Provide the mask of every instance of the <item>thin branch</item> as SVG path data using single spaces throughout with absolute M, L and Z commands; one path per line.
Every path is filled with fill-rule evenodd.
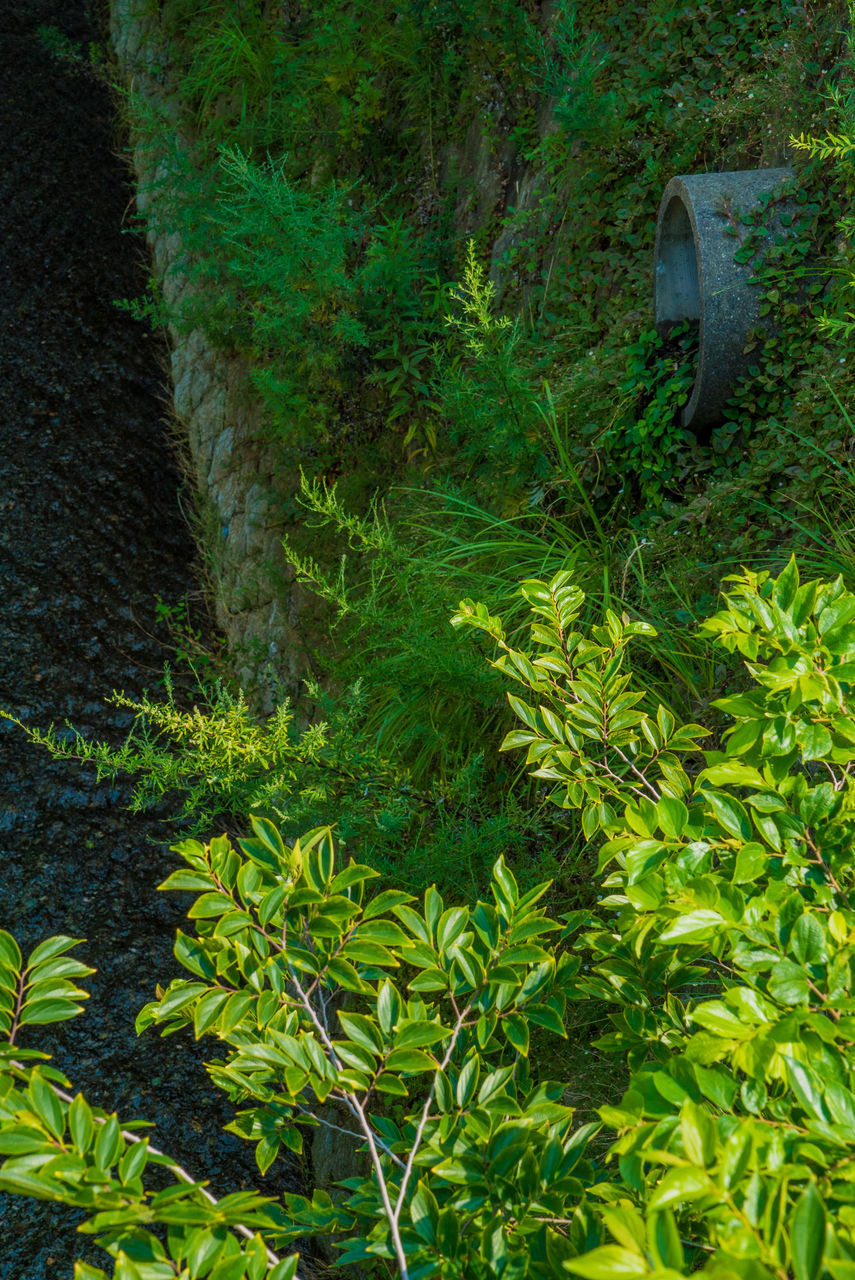
M 395 1225 L 396 1231 L 409 1180 L 411 1176 L 414 1163 L 429 1116 L 435 1093 L 438 1073 L 445 1070 L 452 1056 L 466 1016 L 471 1008 L 471 1001 L 459 1016 L 441 1065 L 434 1076 L 411 1147 L 401 1184 L 395 1210 Z
M 323 1127 L 334 1130 L 351 1138 L 362 1141 L 364 1135 L 355 1131 L 344 1128 L 324 1118 L 319 1114 L 297 1104 L 296 1109 L 300 1114 L 311 1116 Z M 376 1140 L 381 1149 L 385 1152 L 393 1162 L 403 1169 L 405 1164 L 401 1159 L 381 1138 L 377 1137 Z M 346 1097 L 343 1101 L 349 1101 Z
M 397 1219 L 392 1207 L 373 1130 L 358 1099 L 355 1094 L 345 1092 L 344 1096 L 351 1110 L 355 1113 L 368 1144 L 372 1162 L 378 1182 L 378 1186 L 388 1220 L 402 1280 L 410 1280 L 406 1257 L 398 1228 Z M 289 965 L 292 983 L 317 1032 L 325 1046 L 333 1064 L 337 1070 L 341 1069 L 340 1062 L 331 1039 L 319 1019 L 299 980 L 293 967 Z
M 657 802 L 661 798 L 659 794 L 643 773 L 637 767 L 621 749 L 612 742 L 611 747 L 616 753 L 640 780 Z

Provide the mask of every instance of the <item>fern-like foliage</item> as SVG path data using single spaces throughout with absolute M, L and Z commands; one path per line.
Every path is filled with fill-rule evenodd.
M 849 177 L 850 191 L 855 189 L 855 0 L 849 0 L 848 15 L 847 59 L 844 81 L 830 89 L 826 97 L 844 128 L 842 132 L 828 132 L 822 136 L 814 136 L 801 133 L 790 137 L 790 144 L 797 151 L 815 160 L 832 161 L 844 169 Z M 847 310 L 841 315 L 826 314 L 820 317 L 818 324 L 819 331 L 846 342 L 855 335 L 855 311 Z M 845 280 L 845 293 L 855 292 L 855 268 L 852 264 L 851 244 L 855 228 L 855 217 L 845 216 L 837 224 L 845 250 L 846 263 L 838 270 Z
M 292 705 L 286 700 L 265 720 L 253 714 L 241 691 L 234 695 L 220 681 L 202 692 L 205 702 L 185 710 L 179 705 L 167 670 L 165 696 L 159 701 L 145 694 L 136 699 L 116 691 L 107 701 L 133 713 L 133 724 L 124 742 L 118 748 L 105 741 L 90 741 L 68 724 L 65 731 L 37 729 L 0 710 L 0 715 L 21 727 L 33 742 L 46 748 L 53 757 L 94 767 L 98 780 L 129 776 L 135 779 L 130 806 L 135 813 L 159 805 L 164 799 L 180 797 L 179 821 L 195 833 L 224 818 L 253 810 L 273 814 L 283 821 L 298 821 L 317 806 L 350 807 L 356 816 L 390 794 L 411 795 L 404 772 L 381 758 L 355 731 L 365 701 L 357 683 L 333 709 L 333 720 L 297 726 Z M 309 692 L 321 696 L 314 685 Z

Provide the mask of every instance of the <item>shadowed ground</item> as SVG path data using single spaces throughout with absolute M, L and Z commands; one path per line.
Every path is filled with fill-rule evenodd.
M 156 639 L 155 595 L 173 602 L 194 591 L 193 546 L 179 509 L 179 481 L 167 442 L 157 340 L 112 301 L 141 294 L 146 284 L 140 242 L 120 232 L 131 202 L 108 90 L 87 70 L 51 57 L 35 34 L 39 25 L 54 25 L 85 48 L 99 34 L 82 0 L 21 0 L 5 10 L 0 35 L 0 622 L 0 706 L 39 726 L 68 719 L 87 732 L 119 741 L 128 721 L 102 701 L 114 688 L 133 693 L 155 688 L 170 652 Z M 26 1032 L 23 1043 L 55 1052 L 57 1064 L 97 1105 L 159 1123 L 152 1139 L 220 1193 L 258 1184 L 270 1189 L 295 1184 L 297 1174 L 278 1161 L 262 1184 L 246 1144 L 220 1132 L 232 1109 L 206 1080 L 200 1046 L 183 1037 L 134 1036 L 133 1017 L 160 982 L 179 972 L 171 953 L 173 933 L 188 905 L 177 896 L 154 893 L 170 866 L 165 844 L 175 835 L 166 823 L 126 813 L 128 786 L 96 785 L 89 771 L 53 762 L 6 722 L 0 722 L 0 925 L 15 933 L 25 952 L 44 936 L 60 932 L 88 939 L 77 955 L 97 967 L 87 1014 L 54 1030 Z M 111 1270 L 109 1260 L 75 1232 L 76 1213 L 0 1195 L 0 1280 L 70 1277 L 78 1254 Z

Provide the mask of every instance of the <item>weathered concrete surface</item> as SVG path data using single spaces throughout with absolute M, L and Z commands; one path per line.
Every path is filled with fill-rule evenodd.
M 186 464 L 199 493 L 199 514 L 204 533 L 201 541 L 213 582 L 216 617 L 226 636 L 242 683 L 256 686 L 268 710 L 276 688 L 293 686 L 304 669 L 304 655 L 298 632 L 291 571 L 282 552 L 282 499 L 296 487 L 295 477 L 281 474 L 274 451 L 264 438 L 261 403 L 250 384 L 247 362 L 216 351 L 200 328 L 183 335 L 170 326 L 173 408 L 180 428 Z M 193 144 L 181 129 L 159 17 L 145 0 L 111 0 L 110 33 L 122 80 L 147 103 L 174 121 L 174 139 L 187 152 Z M 147 233 L 155 276 L 170 307 L 194 288 L 181 266 L 184 250 L 178 233 L 154 226 Z M 158 187 L 168 178 L 167 161 L 132 129 L 132 161 L 137 181 L 137 207 L 144 215 Z
M 712 428 L 721 422 L 724 406 L 753 358 L 743 355 L 748 332 L 760 323 L 761 288 L 750 282 L 755 273 L 752 263 L 735 260 L 741 241 L 753 228 L 739 222 L 740 215 L 757 210 L 761 195 L 772 191 L 793 174 L 789 168 L 680 175 L 669 181 L 660 204 L 655 251 L 655 308 L 657 328 L 663 329 L 682 319 L 700 321 L 700 343 L 697 373 L 692 394 L 682 414 L 682 424 L 695 430 Z M 786 203 L 769 208 L 761 233 L 767 241 L 786 232 L 779 219 Z

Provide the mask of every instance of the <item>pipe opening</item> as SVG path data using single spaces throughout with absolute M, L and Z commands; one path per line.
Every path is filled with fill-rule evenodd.
M 674 195 L 661 216 L 655 281 L 657 330 L 666 332 L 678 321 L 686 319 L 699 321 L 701 317 L 701 301 L 697 254 L 692 226 L 686 206 L 680 196 Z

